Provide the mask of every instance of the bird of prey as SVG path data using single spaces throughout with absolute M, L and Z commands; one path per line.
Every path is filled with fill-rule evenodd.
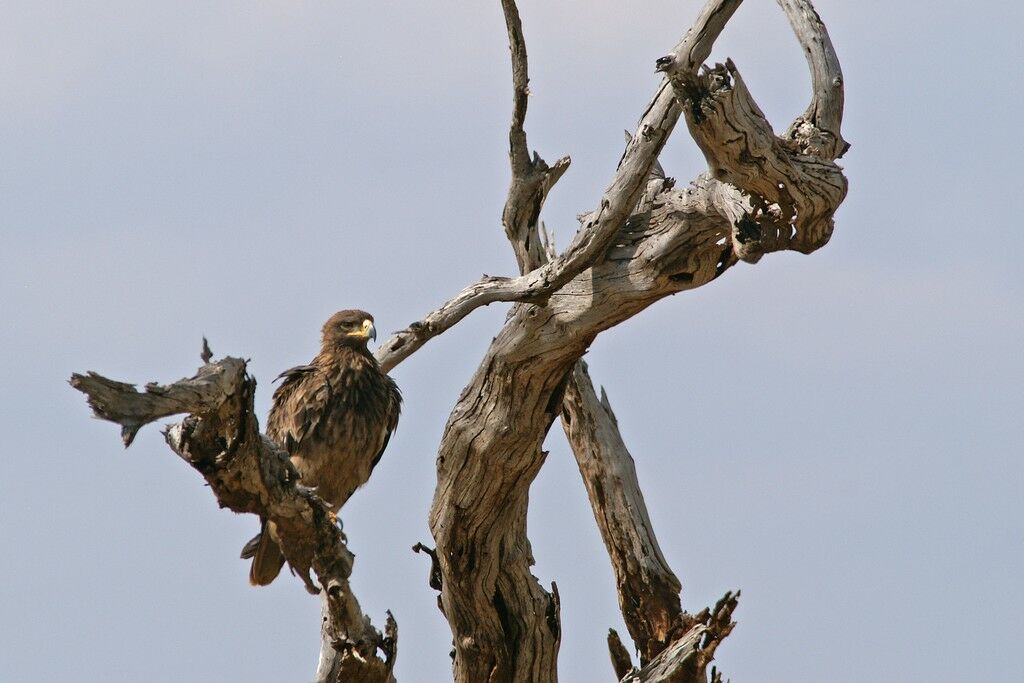
M 335 515 L 356 489 L 365 483 L 379 460 L 399 419 L 401 396 L 396 383 L 381 370 L 376 360 L 367 348 L 368 340 L 376 338 L 373 317 L 362 310 L 343 310 L 333 315 L 323 326 L 321 349 L 311 363 L 286 370 L 277 378 L 284 380 L 275 392 L 267 424 L 267 434 L 285 449 L 299 474 L 301 484 L 314 489 Z M 267 585 L 277 576 L 285 560 L 278 543 L 274 524 L 263 519 L 260 533 L 243 548 L 242 559 L 252 558 L 250 581 L 253 585 Z

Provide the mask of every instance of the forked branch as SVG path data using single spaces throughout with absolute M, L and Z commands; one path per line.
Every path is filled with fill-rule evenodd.
M 732 630 L 736 597 L 729 593 L 715 608 L 692 616 L 681 610 L 679 583 L 658 548 L 632 463 L 607 400 L 599 399 L 580 359 L 597 335 L 666 296 L 707 284 L 741 260 L 754 262 L 767 252 L 786 248 L 809 252 L 825 244 L 832 230 L 832 216 L 846 193 L 846 179 L 834 161 L 848 146 L 841 136 L 842 76 L 826 31 L 807 0 L 779 0 L 807 54 L 812 76 L 813 102 L 782 137 L 775 135 L 732 63 L 697 72 L 740 0 L 709 0 L 680 44 L 656 65 L 668 75 L 645 110 L 605 192 L 564 253 L 555 254 L 542 246 L 540 213 L 549 190 L 570 165 L 567 156 L 550 167 L 528 149 L 524 124 L 529 93 L 526 47 L 515 1 L 502 0 L 512 57 L 513 113 L 509 136 L 512 179 L 501 219 L 520 266 L 517 277 L 485 277 L 381 345 L 376 355 L 387 371 L 480 306 L 501 301 L 516 303 L 449 418 L 437 459 L 438 482 L 429 520 L 434 539 L 432 582 L 454 635 L 456 681 L 554 681 L 561 630 L 558 595 L 541 587 L 529 570 L 534 561 L 525 528 L 529 487 L 547 456 L 540 448 L 553 421 L 561 414 L 614 566 L 623 614 L 642 660 L 636 669 L 617 636 L 608 640 L 617 672 L 622 681 L 702 681 L 718 643 Z M 74 376 L 71 384 L 88 395 L 96 415 L 120 424 L 126 446 L 143 424 L 183 411 L 190 415 L 165 433 L 171 448 L 204 475 L 222 506 L 267 517 L 277 524 L 286 557 L 313 592 L 322 586 L 325 626 L 318 680 L 391 681 L 398 629 L 390 618 L 384 635 L 371 626 L 347 587 L 353 559 L 321 501 L 300 485 L 285 453 L 261 434 L 251 406 L 255 384 L 241 360 L 228 358 L 211 364 L 207 349 L 198 375 L 166 386 L 148 385 L 145 391 L 92 374 Z M 657 171 L 657 157 L 682 114 L 711 169 L 683 189 Z
M 601 198 L 598 208 L 587 216 L 583 225 L 565 251 L 556 258 L 515 278 L 486 277 L 471 285 L 420 321 L 395 334 L 381 345 L 376 355 L 383 368 L 388 371 L 417 350 L 430 339 L 445 331 L 478 307 L 501 301 L 541 303 L 601 257 L 636 205 L 645 187 L 649 173 L 676 123 L 680 112 L 670 88 L 663 84 L 651 105 L 646 110 L 609 186 Z M 709 54 L 715 40 L 741 0 L 710 0 L 691 29 L 680 43 L 682 51 L 702 60 Z M 514 114 L 511 151 L 514 167 L 522 167 L 522 156 L 525 149 L 525 135 Z M 516 109 L 525 117 L 525 43 L 522 41 L 522 76 L 515 92 Z M 518 13 L 510 0 L 503 1 L 509 23 L 509 32 L 516 46 L 515 36 L 521 36 L 521 27 L 515 28 Z M 547 172 L 550 186 L 569 164 L 566 159 Z M 506 227 L 519 223 L 510 216 Z
M 653 196 L 672 185 L 666 179 L 650 177 L 657 157 L 682 112 L 670 86 L 664 83 L 643 116 L 597 209 L 584 217 L 582 229 L 564 253 L 526 273 L 526 278 L 571 264 L 585 263 L 587 269 L 566 280 L 544 298 L 516 306 L 450 416 L 438 455 L 438 483 L 430 520 L 442 579 L 441 606 L 454 632 L 456 681 L 553 681 L 559 632 L 556 600 L 539 585 L 529 570 L 532 560 L 525 530 L 527 491 L 544 459 L 540 442 L 560 412 L 569 372 L 597 334 L 667 294 L 711 281 L 718 273 L 720 247 L 715 243 L 729 229 L 710 192 L 678 197 L 683 213 L 673 211 L 654 224 L 662 209 Z M 706 54 L 724 23 L 719 12 L 707 11 L 684 41 L 697 54 Z M 734 8 L 738 2 L 711 2 L 710 8 Z M 632 226 L 637 232 L 626 238 L 622 226 Z
M 148 384 L 142 393 L 128 383 L 114 381 L 94 373 L 74 374 L 69 383 L 86 395 L 96 417 L 120 424 L 126 447 L 143 425 L 174 414 L 189 413 L 185 420 L 165 430 L 165 439 L 174 452 L 203 475 L 221 506 L 240 513 L 253 513 L 275 522 L 285 557 L 311 593 L 321 593 L 324 614 L 322 647 L 317 683 L 354 680 L 376 683 L 391 682 L 397 644 L 397 627 L 389 616 L 385 635 L 376 630 L 362 611 L 348 584 L 353 558 L 338 527 L 331 521 L 327 507 L 311 490 L 298 485 L 298 477 L 285 452 L 261 433 L 252 409 L 256 382 L 246 371 L 246 362 L 229 356 L 217 362 L 204 363 L 195 376 L 166 385 Z M 310 577 L 311 570 L 317 576 L 316 584 Z
M 525 534 L 526 492 L 545 456 L 539 447 L 566 393 L 573 391 L 569 372 L 596 335 L 667 295 L 707 284 L 740 260 L 756 261 L 764 252 L 782 249 L 809 251 L 822 245 L 831 231 L 831 217 L 845 193 L 845 179 L 837 167 L 790 142 L 777 142 L 773 133 L 761 148 L 771 153 L 767 165 L 793 187 L 761 187 L 760 179 L 742 175 L 744 154 L 729 150 L 737 131 L 756 138 L 772 131 L 744 87 L 720 86 L 713 71 L 698 75 L 697 68 L 739 2 L 709 2 L 671 58 L 658 63 L 669 75 L 642 117 L 599 208 L 584 217 L 583 228 L 566 253 L 546 263 L 520 259 L 535 274 L 566 258 L 581 243 L 602 233 L 594 227 L 612 204 L 608 197 L 628 198 L 632 207 L 601 254 L 583 271 L 543 298 L 516 305 L 449 419 L 438 457 L 438 484 L 431 516 L 442 577 L 442 607 L 454 630 L 457 680 L 520 680 L 528 670 L 535 681 L 550 678 L 559 632 L 536 617 L 547 612 L 548 597 L 528 572 L 532 562 Z M 670 673 L 672 653 L 680 653 L 694 620 L 676 607 L 678 582 L 666 566 L 651 569 L 649 576 L 663 580 L 665 597 L 626 613 L 648 666 L 658 661 L 667 680 L 689 680 Z M 708 158 L 714 177 L 700 177 L 684 190 L 675 190 L 668 179 L 650 176 L 658 151 L 682 112 Z M 623 514 L 619 536 L 608 550 L 626 564 L 637 552 L 621 545 L 642 535 L 643 515 Z M 521 109 L 514 109 L 512 133 L 513 184 L 516 177 L 516 144 L 525 145 Z M 732 107 L 711 125 L 701 128 L 709 114 Z M 690 674 L 703 676 L 712 648 L 696 667 Z M 626 585 L 619 595 L 625 605 L 637 591 Z M 513 61 L 526 51 L 513 35 Z M 525 70 L 520 70 L 515 81 L 525 85 Z M 645 553 L 653 547 L 653 534 L 647 542 Z M 714 642 L 729 632 L 723 627 Z
M 736 605 L 739 594 L 728 593 L 716 603 L 713 610 L 704 610 L 693 618 L 686 632 L 650 662 L 638 670 L 631 671 L 621 678 L 621 683 L 707 683 L 706 671 L 719 644 L 736 627 L 731 617 Z M 721 683 L 721 679 L 713 670 L 711 683 Z

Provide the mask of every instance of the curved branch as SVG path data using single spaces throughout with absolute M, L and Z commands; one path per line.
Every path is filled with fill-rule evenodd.
M 286 559 L 312 593 L 321 593 L 325 618 L 323 646 L 317 681 L 323 683 L 346 680 L 388 683 L 394 680 L 391 674 L 397 645 L 394 626 L 390 619 L 387 637 L 380 634 L 363 614 L 348 582 L 354 560 L 338 527 L 331 521 L 329 511 L 312 490 L 297 485 L 298 476 L 284 451 L 261 433 L 252 409 L 256 382 L 246 371 L 246 362 L 230 357 L 202 366 L 195 376 L 167 385 L 148 384 L 141 393 L 133 385 L 108 379 L 92 372 L 72 375 L 70 385 L 85 394 L 96 417 L 120 424 L 126 447 L 141 426 L 173 414 L 190 413 L 182 422 L 165 430 L 165 439 L 174 452 L 203 475 L 221 506 L 240 513 L 254 513 L 275 522 Z M 316 574 L 319 587 L 309 578 L 310 570 Z
M 674 81 L 678 96 L 686 102 L 685 112 L 691 134 L 704 154 L 714 177 L 734 186 L 749 196 L 751 211 L 745 211 L 734 223 L 739 230 L 734 234 L 734 244 L 744 260 L 755 261 L 764 253 L 788 249 L 809 253 L 825 245 L 833 231 L 832 216 L 847 194 L 847 181 L 840 168 L 831 160 L 803 153 L 795 142 L 778 137 L 752 97 L 736 66 L 728 60 L 692 78 Z
M 583 227 L 565 253 L 521 277 L 530 279 L 555 271 L 559 281 L 542 301 L 516 306 L 450 415 L 438 455 L 438 482 L 430 518 L 442 579 L 441 603 L 454 635 L 456 681 L 553 680 L 560 633 L 557 601 L 540 586 L 529 570 L 532 560 L 526 529 L 528 489 L 545 458 L 540 444 L 560 410 L 568 373 L 598 332 L 620 322 L 662 296 L 710 281 L 720 273 L 721 249 L 715 242 L 729 229 L 707 192 L 680 200 L 690 214 L 682 220 L 693 229 L 680 234 L 676 245 L 664 232 L 670 224 L 659 219 L 658 227 L 649 233 L 643 222 L 665 207 L 650 205 L 658 190 L 672 186 L 666 179 L 650 179 L 650 171 L 682 111 L 669 86 L 664 83 L 643 116 L 596 211 L 585 217 Z M 707 49 L 722 27 L 711 23 L 716 14 L 707 11 L 685 41 Z M 643 218 L 633 213 L 642 197 L 649 206 Z M 713 2 L 709 7 L 732 6 L 739 2 Z M 651 265 L 658 260 L 666 270 Z M 607 283 L 609 291 L 596 291 Z
M 784 139 L 776 136 L 731 60 L 698 75 L 685 67 L 692 65 L 680 48 L 658 62 L 659 68 L 666 72 L 679 101 L 683 104 L 690 132 L 707 159 L 712 175 L 749 195 L 749 208 L 735 218 L 732 242 L 736 256 L 754 263 L 766 252 L 788 249 L 809 253 L 828 243 L 833 227 L 832 215 L 845 197 L 848 186 L 840 168 L 832 162 L 848 148 L 839 131 L 842 116 L 843 86 L 839 63 L 824 26 L 808 0 L 779 0 L 804 48 L 811 68 L 814 94 L 808 110 L 792 124 Z
M 812 99 L 806 111 L 791 124 L 786 134 L 787 138 L 798 141 L 803 153 L 833 160 L 841 157 L 851 147 L 842 137 L 841 132 L 844 104 L 844 81 L 839 61 L 826 28 L 809 0 L 777 0 L 785 13 L 805 54 L 812 80 Z
M 679 118 L 680 109 L 667 80 L 661 84 L 654 99 L 642 116 L 636 132 L 628 144 L 613 179 L 600 200 L 599 208 L 585 217 L 584 224 L 565 251 L 555 259 L 515 278 L 485 277 L 467 288 L 423 319 L 394 334 L 377 349 L 376 356 L 385 372 L 389 371 L 435 336 L 444 332 L 478 307 L 501 301 L 540 303 L 605 254 L 616 233 L 632 212 L 645 188 L 650 171 Z M 714 41 L 742 0 L 709 0 L 676 51 L 696 57 L 709 54 Z M 513 33 L 514 21 L 509 30 Z

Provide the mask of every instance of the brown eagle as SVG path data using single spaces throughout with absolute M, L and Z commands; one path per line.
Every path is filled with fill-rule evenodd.
M 301 478 L 301 484 L 314 489 L 335 515 L 356 489 L 365 483 L 379 460 L 399 419 L 401 396 L 396 383 L 383 371 L 367 348 L 368 340 L 376 338 L 373 317 L 362 310 L 343 310 L 333 315 L 322 327 L 322 348 L 311 363 L 286 370 L 278 378 L 284 381 L 275 392 L 267 424 L 267 434 L 286 449 Z M 250 581 L 253 585 L 267 585 L 277 576 L 285 560 L 277 541 L 275 526 L 262 519 L 261 532 L 243 548 L 242 559 L 252 558 Z

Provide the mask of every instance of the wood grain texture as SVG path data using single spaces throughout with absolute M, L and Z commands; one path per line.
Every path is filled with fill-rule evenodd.
M 285 452 L 261 433 L 252 406 L 256 382 L 246 371 L 246 362 L 229 356 L 217 362 L 205 363 L 194 376 L 168 385 L 148 384 L 143 392 L 126 383 L 110 380 L 94 373 L 72 375 L 71 386 L 85 394 L 95 416 L 121 425 L 126 446 L 141 426 L 170 415 L 188 413 L 187 418 L 165 430 L 165 439 L 172 450 L 204 476 L 220 506 L 241 513 L 254 513 L 275 523 L 286 558 L 311 593 L 320 593 L 324 614 L 320 683 L 347 680 L 385 683 L 391 681 L 397 642 L 376 630 L 362 612 L 348 582 L 354 560 L 338 527 L 330 520 L 326 504 L 309 489 L 297 485 L 298 477 Z
M 703 610 L 692 618 L 684 633 L 652 660 L 640 669 L 634 669 L 621 679 L 621 683 L 708 683 L 708 667 L 719 644 L 736 627 L 731 617 L 740 594 L 726 593 L 713 608 Z M 722 683 L 721 675 L 713 668 L 710 673 L 710 683 Z
M 616 582 L 619 605 L 631 637 L 644 665 L 662 652 L 677 635 L 684 618 L 680 600 L 681 584 L 669 566 L 659 546 L 638 480 L 633 459 L 619 432 L 616 418 L 604 392 L 599 399 L 584 362 L 580 361 L 574 369 L 563 402 L 562 423 L 585 484 L 598 526 L 611 560 Z
M 454 633 L 456 681 L 554 681 L 560 630 L 556 603 L 531 574 L 532 554 L 525 532 L 528 489 L 546 457 L 540 444 L 560 410 L 570 372 L 596 335 L 663 297 L 711 281 L 735 261 L 722 262 L 723 249 L 732 229 L 721 204 L 728 196 L 713 179 L 701 178 L 690 188 L 675 191 L 670 180 L 651 176 L 658 155 L 681 113 L 672 88 L 663 83 L 633 135 L 599 208 L 584 217 L 577 238 L 559 258 L 539 264 L 523 278 L 584 257 L 589 265 L 541 301 L 516 305 L 448 419 L 438 456 L 438 482 L 430 518 L 442 580 L 441 605 Z M 707 51 L 725 21 L 714 30 L 698 25 L 684 41 Z M 611 219 L 618 221 L 607 239 L 602 234 Z M 722 15 L 708 10 L 700 15 L 709 21 Z M 711 2 L 709 6 L 739 4 Z
M 839 60 L 825 26 L 809 0 L 777 0 L 785 13 L 804 52 L 810 71 L 812 83 L 812 99 L 805 112 L 792 123 L 784 137 L 796 141 L 802 153 L 832 160 L 842 157 L 851 145 L 843 139 L 841 132 L 844 104 L 844 81 Z
M 600 199 L 598 208 L 586 215 L 582 226 L 566 249 L 555 258 L 516 277 L 485 277 L 468 287 L 439 308 L 382 343 L 375 355 L 386 373 L 432 338 L 448 329 L 478 307 L 499 301 L 541 303 L 603 255 L 614 237 L 633 210 L 646 186 L 646 180 L 680 115 L 680 109 L 667 80 L 659 88 L 653 100 L 645 111 L 610 183 Z M 714 41 L 731 12 L 740 4 L 739 0 L 709 0 L 694 26 L 681 41 L 682 50 L 697 56 L 709 54 Z M 513 157 L 520 154 L 513 148 Z
M 502 0 L 512 60 L 513 109 L 509 133 L 511 180 L 501 222 L 517 258 L 518 276 L 482 278 L 383 343 L 375 354 L 385 373 L 481 306 L 500 301 L 515 304 L 449 416 L 437 454 L 437 484 L 429 519 L 437 550 L 417 546 L 431 555 L 431 582 L 453 634 L 456 682 L 556 681 L 561 628 L 558 587 L 543 588 L 529 570 L 534 561 L 526 530 L 529 488 L 546 458 L 541 444 L 556 418 L 562 418 L 615 572 L 619 604 L 641 661 L 635 666 L 616 633 L 607 642 L 617 677 L 623 681 L 705 681 L 717 645 L 731 632 L 738 594 L 729 593 L 713 608 L 691 615 L 681 608 L 680 583 L 661 553 L 629 453 L 607 398 L 597 394 L 581 359 L 596 336 L 665 297 L 708 284 L 742 261 L 754 263 L 767 253 L 786 249 L 809 253 L 826 244 L 834 228 L 833 217 L 848 188 L 841 168 L 833 162 L 850 146 L 842 139 L 843 80 L 838 61 L 822 22 L 807 0 L 778 0 L 809 60 L 813 101 L 781 137 L 775 134 L 731 60 L 709 69 L 700 66 L 741 1 L 709 0 L 679 44 L 655 66 L 667 76 L 644 111 L 596 208 L 580 216 L 580 227 L 566 249 L 558 254 L 539 217 L 547 195 L 569 166 L 568 156 L 550 166 L 528 148 L 525 127 L 529 80 L 522 22 L 514 0 Z M 171 448 L 205 476 L 222 506 L 271 518 L 278 527 L 285 555 L 312 591 L 322 585 L 324 627 L 317 681 L 392 681 L 398 629 L 390 615 L 383 635 L 371 626 L 348 587 L 352 558 L 321 500 L 301 486 L 285 454 L 260 432 L 252 411 L 253 382 L 240 359 L 213 360 L 204 344 L 204 365 L 195 377 L 164 386 L 148 384 L 145 391 L 92 374 L 73 376 L 72 385 L 86 393 L 97 416 L 119 423 L 127 446 L 142 425 L 170 414 L 190 413 L 165 434 Z M 708 171 L 681 188 L 662 171 L 657 158 L 681 116 L 708 162 Z
M 438 484 L 430 517 L 442 579 L 441 604 L 455 635 L 455 680 L 554 680 L 559 631 L 548 595 L 528 571 L 533 559 L 524 529 L 529 486 L 546 457 L 540 445 L 566 395 L 574 367 L 596 335 L 668 295 L 703 285 L 718 277 L 740 259 L 754 261 L 769 250 L 792 249 L 808 252 L 823 245 L 831 231 L 831 215 L 845 195 L 845 179 L 835 165 L 777 141 L 746 88 L 718 88 L 713 72 L 696 73 L 696 67 L 738 3 L 709 3 L 675 52 L 670 77 L 649 106 L 598 209 L 584 216 L 580 235 L 600 235 L 594 227 L 606 208 L 628 199 L 633 209 L 599 256 L 545 299 L 516 305 L 449 418 L 438 456 Z M 621 498 L 612 503 L 592 494 L 596 515 L 620 512 L 621 517 L 603 527 L 614 564 L 621 566 L 620 599 L 627 605 L 643 592 L 640 609 L 623 609 L 643 658 L 664 667 L 649 669 L 665 680 L 697 680 L 710 660 L 712 648 L 693 660 L 698 666 L 684 678 L 662 654 L 693 650 L 680 646 L 695 620 L 678 607 L 679 583 L 658 553 L 648 518 Z M 684 190 L 674 189 L 670 180 L 651 174 L 657 156 L 643 151 L 660 150 L 680 113 L 685 113 L 693 135 L 710 160 L 724 159 Z M 732 150 L 738 129 L 765 143 L 757 150 L 773 152 L 774 171 L 786 174 L 790 194 L 740 171 L 748 150 Z M 557 263 L 534 256 L 519 259 L 521 267 L 541 271 Z M 722 111 L 717 125 L 700 127 L 701 106 Z M 582 468 L 591 492 L 600 477 Z M 757 221 L 778 223 L 775 237 Z M 638 556 L 643 552 L 656 559 L 645 568 Z M 609 461 L 610 472 L 624 462 Z M 774 216 L 764 208 L 776 204 Z

